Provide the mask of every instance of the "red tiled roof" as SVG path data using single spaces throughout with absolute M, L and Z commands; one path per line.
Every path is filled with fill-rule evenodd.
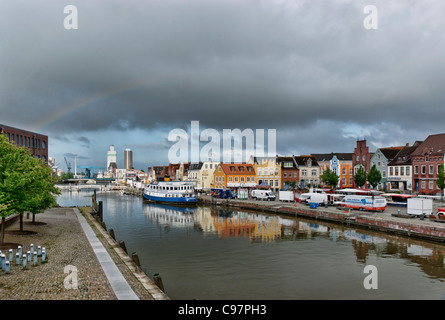
M 422 142 L 415 150 L 411 155 L 412 156 L 418 156 L 426 154 L 424 153 L 431 154 L 444 154 L 445 152 L 445 133 L 441 133 L 443 134 L 437 134 L 428 136 L 425 141 Z
M 221 163 L 220 165 L 224 172 L 228 175 L 255 175 L 255 171 L 253 166 L 251 164 L 241 163 Z

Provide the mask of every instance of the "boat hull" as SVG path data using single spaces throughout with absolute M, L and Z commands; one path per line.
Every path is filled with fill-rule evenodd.
M 148 200 L 154 202 L 162 203 L 179 204 L 195 204 L 198 202 L 197 201 L 196 197 L 180 197 L 176 198 L 160 197 L 149 195 L 145 193 L 143 193 L 143 197 Z

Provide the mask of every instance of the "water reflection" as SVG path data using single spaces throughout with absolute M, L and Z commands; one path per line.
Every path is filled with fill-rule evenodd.
M 444 257 L 445 249 L 439 244 L 430 244 L 431 248 L 410 242 L 421 242 L 394 237 L 394 239 L 381 237 L 373 233 L 351 229 L 344 229 L 335 225 L 328 226 L 312 222 L 278 216 L 241 211 L 237 211 L 220 208 L 201 207 L 195 208 L 185 208 L 170 206 L 148 204 L 143 207 L 144 215 L 149 219 L 155 221 L 161 225 L 176 228 L 197 228 L 205 234 L 214 234 L 220 238 L 239 237 L 248 238 L 250 242 L 294 241 L 321 238 L 329 239 L 334 242 L 350 242 L 356 261 L 365 264 L 369 255 L 374 255 L 380 258 L 395 258 L 404 259 L 419 266 L 427 274 L 436 278 L 445 279 Z
M 176 285 L 167 292 L 173 299 L 192 298 L 218 299 L 228 297 L 235 299 L 273 299 L 374 298 L 374 294 L 363 289 L 363 267 L 368 264 L 376 265 L 379 270 L 379 278 L 384 284 L 378 292 L 378 299 L 392 298 L 403 299 L 418 298 L 443 299 L 445 291 L 442 287 L 445 276 L 444 259 L 445 245 L 375 232 L 364 229 L 356 229 L 332 223 L 301 218 L 218 207 L 180 207 L 146 203 L 137 197 L 98 193 L 98 200 L 104 200 L 105 221 L 108 227 L 114 229 L 132 251 L 137 251 L 143 264 L 162 272 L 168 283 Z M 73 194 L 64 198 L 62 193 L 60 201 L 75 201 Z M 80 205 L 85 205 L 85 196 L 79 195 Z M 270 280 L 266 274 L 276 275 Z

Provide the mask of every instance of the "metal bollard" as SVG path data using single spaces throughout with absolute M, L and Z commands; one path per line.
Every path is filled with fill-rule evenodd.
M 41 246 L 38 246 L 38 251 L 37 252 L 38 256 L 41 256 L 42 254 Z
M 10 273 L 10 263 L 11 262 L 7 261 L 5 263 L 5 271 L 6 273 Z
M 31 260 L 31 252 L 29 251 L 27 251 L 27 259 L 29 263 Z
M 21 257 L 22 255 L 22 247 L 20 246 L 18 246 L 18 252 Z
M 5 266 L 6 258 L 4 254 L 3 253 L 0 255 L 1 261 L 1 267 L 3 271 L 5 270 Z
M 26 269 L 27 261 L 26 254 L 23 254 L 23 269 Z
M 18 252 L 16 254 L 16 264 L 19 265 L 20 263 L 20 256 Z
M 34 252 L 34 244 L 30 244 L 30 251 L 31 253 Z
M 11 249 L 9 249 L 9 261 L 13 261 L 13 250 Z
M 42 248 L 42 262 L 43 264 L 46 260 L 46 252 L 45 248 Z
M 34 266 L 38 265 L 37 264 L 37 259 L 38 255 L 37 257 L 37 253 L 38 252 L 34 251 Z

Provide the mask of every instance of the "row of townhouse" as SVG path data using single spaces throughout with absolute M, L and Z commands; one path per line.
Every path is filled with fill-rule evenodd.
M 403 146 L 380 147 L 374 153 L 370 153 L 365 140 L 357 141 L 357 146 L 354 151 L 353 160 L 357 160 L 353 163 L 354 173 L 361 165 L 368 172 L 374 164 L 381 174 L 381 180 L 378 188 L 388 191 L 400 191 L 410 193 L 433 195 L 441 194 L 442 190 L 437 187 L 437 182 L 440 165 L 444 165 L 445 153 L 445 134 L 430 135 L 423 141 L 415 141 L 411 146 L 408 142 Z
M 429 135 L 425 141 L 417 141 L 411 145 L 382 147 L 371 153 L 365 140 L 358 140 L 353 153 L 333 153 L 304 155 L 298 156 L 250 157 L 247 163 L 224 163 L 212 161 L 193 163 L 169 164 L 168 166 L 152 167 L 148 170 L 151 182 L 161 177 L 168 177 L 173 180 L 184 180 L 193 181 L 198 188 L 230 188 L 266 186 L 276 191 L 292 183 L 301 188 L 306 188 L 312 186 L 324 186 L 321 177 L 324 171 L 328 168 L 339 176 L 337 188 L 355 188 L 354 177 L 360 167 L 364 168 L 367 173 L 374 164 L 381 174 L 381 180 L 378 188 L 390 191 L 396 190 L 422 194 L 437 194 L 441 192 L 437 187 L 437 181 L 439 170 L 439 165 L 444 164 L 445 150 L 445 134 Z
M 206 162 L 192 163 L 170 164 L 167 166 L 154 166 L 148 168 L 149 180 L 153 181 L 166 178 L 173 180 L 193 181 L 197 188 L 209 189 L 210 188 L 251 188 L 259 186 L 264 186 L 276 191 L 283 188 L 286 184 L 290 184 L 293 180 L 298 187 L 318 186 L 320 182 L 320 168 L 315 158 L 311 154 L 306 156 L 272 157 L 257 157 L 251 156 L 247 163 L 225 163 L 208 161 Z

